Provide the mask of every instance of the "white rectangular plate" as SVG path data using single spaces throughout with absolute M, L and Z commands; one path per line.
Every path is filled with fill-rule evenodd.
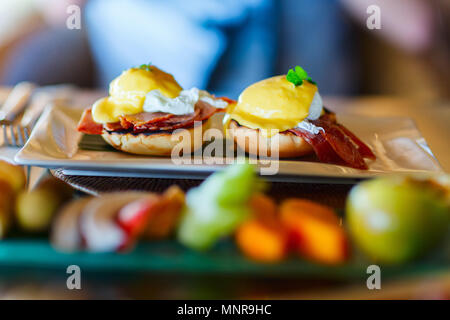
M 37 125 L 28 142 L 15 158 L 19 164 L 52 168 L 63 168 L 67 174 L 99 176 L 155 177 L 174 178 L 202 178 L 223 167 L 228 162 L 236 159 L 227 159 L 221 164 L 207 164 L 206 160 L 213 162 L 212 158 L 193 157 L 197 162 L 189 164 L 177 164 L 167 157 L 157 157 L 139 156 L 116 151 L 98 151 L 79 148 L 79 144 L 83 135 L 75 130 L 82 111 L 76 108 L 62 107 L 46 110 Z M 375 176 L 396 173 L 425 173 L 443 171 L 412 120 L 407 118 L 380 118 L 338 114 L 338 120 L 370 146 L 377 156 L 377 160 L 369 163 L 369 170 L 359 170 L 347 167 L 322 163 L 309 159 L 294 159 L 257 163 L 261 173 L 269 166 L 278 169 L 276 174 L 266 177 L 272 180 L 283 181 L 343 183 Z M 219 116 L 213 121 L 217 127 L 221 128 Z

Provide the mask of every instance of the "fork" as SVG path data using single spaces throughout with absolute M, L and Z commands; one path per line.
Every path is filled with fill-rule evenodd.
M 0 111 L 0 124 L 3 130 L 4 145 L 16 147 L 22 147 L 29 138 L 29 131 L 28 127 L 22 127 L 24 126 L 13 124 L 17 117 L 24 109 L 27 105 L 30 98 L 35 88 L 35 85 L 29 82 L 19 82 L 13 89 L 8 96 Z

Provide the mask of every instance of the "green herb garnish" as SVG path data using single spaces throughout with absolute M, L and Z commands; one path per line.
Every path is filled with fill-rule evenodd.
M 136 68 L 152 72 L 152 67 L 151 69 L 152 64 L 150 63 L 146 64 L 143 64 Z
M 310 78 L 312 77 L 308 77 L 307 80 L 309 82 L 314 85 L 317 85 L 317 83 Z
M 290 69 L 287 74 L 286 77 L 287 80 L 292 83 L 296 86 L 302 85 L 304 80 L 305 80 L 315 85 L 317 84 L 309 77 L 307 73 L 304 69 L 297 65 L 294 69 Z

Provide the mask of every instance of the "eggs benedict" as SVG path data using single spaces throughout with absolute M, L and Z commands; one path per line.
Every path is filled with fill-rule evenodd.
M 185 91 L 176 81 L 173 76 L 152 65 L 141 65 L 140 67 L 128 69 L 110 83 L 109 96 L 97 100 L 92 107 L 85 111 L 78 125 L 78 131 L 88 134 L 97 134 L 102 136 L 106 142 L 119 150 L 135 154 L 150 155 L 171 155 L 172 148 L 180 142 L 176 129 L 187 129 L 191 138 L 181 142 L 190 144 L 183 149 L 194 151 L 194 146 L 201 146 L 203 141 L 195 141 L 195 139 L 202 139 L 202 135 L 194 135 L 194 127 L 201 125 L 204 131 L 209 127 L 209 120 L 216 112 L 221 111 L 233 101 L 225 98 L 217 98 L 205 91 L 194 88 Z
M 373 152 L 349 130 L 337 122 L 334 114 L 323 107 L 323 103 L 316 84 L 301 67 L 297 66 L 289 71 L 287 75 L 276 76 L 256 83 L 245 89 L 240 95 L 237 104 L 230 105 L 224 118 L 224 126 L 229 137 L 234 140 L 239 147 L 249 153 L 258 155 L 266 155 L 277 154 L 280 158 L 298 157 L 313 153 L 323 162 L 344 165 L 360 169 L 368 169 L 365 158 L 375 159 Z M 263 154 L 261 149 L 267 146 Z

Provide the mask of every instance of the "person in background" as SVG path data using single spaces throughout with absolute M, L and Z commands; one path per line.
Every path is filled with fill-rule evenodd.
M 65 25 L 66 13 L 64 8 L 75 1 L 36 0 L 49 26 L 23 42 L 11 53 L 3 73 L 3 83 L 12 84 L 24 79 L 43 84 L 66 82 L 84 85 L 89 83 L 83 73 L 89 75 L 89 57 L 83 37 L 83 31 L 87 34 L 97 73 L 96 85 L 104 87 L 123 70 L 131 66 L 151 62 L 172 73 L 184 87 L 194 86 L 208 89 L 219 95 L 236 96 L 244 88 L 252 83 L 275 74 L 286 73 L 287 69 L 298 64 L 306 66 L 312 77 L 320 81 L 322 90 L 334 94 L 344 94 L 355 93 L 355 70 L 351 31 L 339 4 L 333 1 L 263 0 L 168 0 L 164 1 L 150 0 L 89 0 L 83 9 L 84 19 L 82 30 L 66 30 Z M 331 79 L 344 76 L 348 81 L 335 81 Z M 334 59 L 328 59 L 329 52 L 333 52 Z M 320 43 L 315 39 L 324 39 Z M 81 5 L 82 0 L 75 3 Z
M 173 74 L 185 88 L 194 86 L 208 89 L 217 94 L 234 97 L 249 84 L 276 74 L 286 73 L 288 69 L 298 64 L 305 66 L 313 78 L 321 83 L 321 90 L 330 94 L 347 94 L 355 92 L 355 63 L 351 30 L 338 2 L 318 0 L 314 1 L 290 0 L 277 1 L 269 0 L 191 0 L 148 1 L 136 0 L 125 1 L 115 0 L 91 0 L 86 7 L 86 22 L 91 46 L 100 71 L 100 81 L 104 86 L 116 75 L 131 65 L 138 65 L 148 60 Z M 348 81 L 333 81 L 343 75 Z M 334 59 L 328 59 L 331 52 Z
M 25 79 L 44 84 L 55 82 L 87 83 L 91 73 L 89 62 L 92 52 L 96 74 L 95 84 L 104 87 L 123 70 L 131 66 L 150 62 L 174 74 L 182 86 L 205 88 L 219 95 L 236 97 L 243 88 L 256 81 L 277 74 L 282 74 L 295 65 L 302 65 L 319 85 L 324 95 L 346 95 L 362 93 L 417 93 L 416 86 L 407 86 L 412 79 L 402 76 L 402 72 L 409 74 L 416 69 L 416 77 L 431 79 L 426 92 L 442 93 L 435 89 L 432 69 L 436 59 L 430 59 L 429 68 L 403 68 L 396 70 L 406 59 L 391 59 L 393 50 L 419 61 L 434 49 L 436 32 L 434 28 L 440 21 L 433 18 L 437 11 L 448 12 L 442 1 L 406 0 L 343 0 L 339 1 L 311 0 L 164 0 L 88 0 L 83 10 L 84 17 L 83 30 L 66 30 L 65 25 L 66 13 L 61 8 L 75 2 L 81 5 L 83 1 L 35 0 L 39 2 L 50 27 L 26 41 L 11 56 L 3 82 L 10 83 Z M 368 15 L 365 11 L 370 4 L 379 4 L 382 14 L 382 30 L 367 31 L 365 25 Z M 395 75 L 380 81 L 379 74 L 391 75 Z M 57 6 L 48 6 L 50 2 L 63 2 Z M 84 40 L 84 31 L 89 41 L 89 48 Z M 375 48 L 370 46 L 366 42 L 376 43 Z
M 70 30 L 66 27 L 67 7 L 72 4 L 82 6 L 85 1 L 81 0 L 1 0 L 10 2 L 6 11 L 0 11 L 0 18 L 10 15 L 14 7 L 18 11 L 22 11 L 24 6 L 28 6 L 28 11 L 33 11 L 34 15 L 39 15 L 41 21 L 37 25 L 36 29 L 29 33 L 18 43 L 9 49 L 2 62 L 3 70 L 0 70 L 0 83 L 4 85 L 14 85 L 19 82 L 25 80 L 34 82 L 40 85 L 48 85 L 62 83 L 71 83 L 83 87 L 90 87 L 94 85 L 93 62 L 84 30 Z M 29 14 L 25 19 L 32 19 Z
M 358 48 L 360 53 L 362 74 L 361 81 L 362 85 L 360 93 L 367 94 L 401 95 L 426 101 L 446 99 L 450 98 L 450 25 L 450 0 L 340 0 L 346 10 L 354 20 L 362 26 Z M 368 30 L 365 26 L 368 15 L 366 11 L 369 5 L 379 5 L 381 16 L 381 30 Z

